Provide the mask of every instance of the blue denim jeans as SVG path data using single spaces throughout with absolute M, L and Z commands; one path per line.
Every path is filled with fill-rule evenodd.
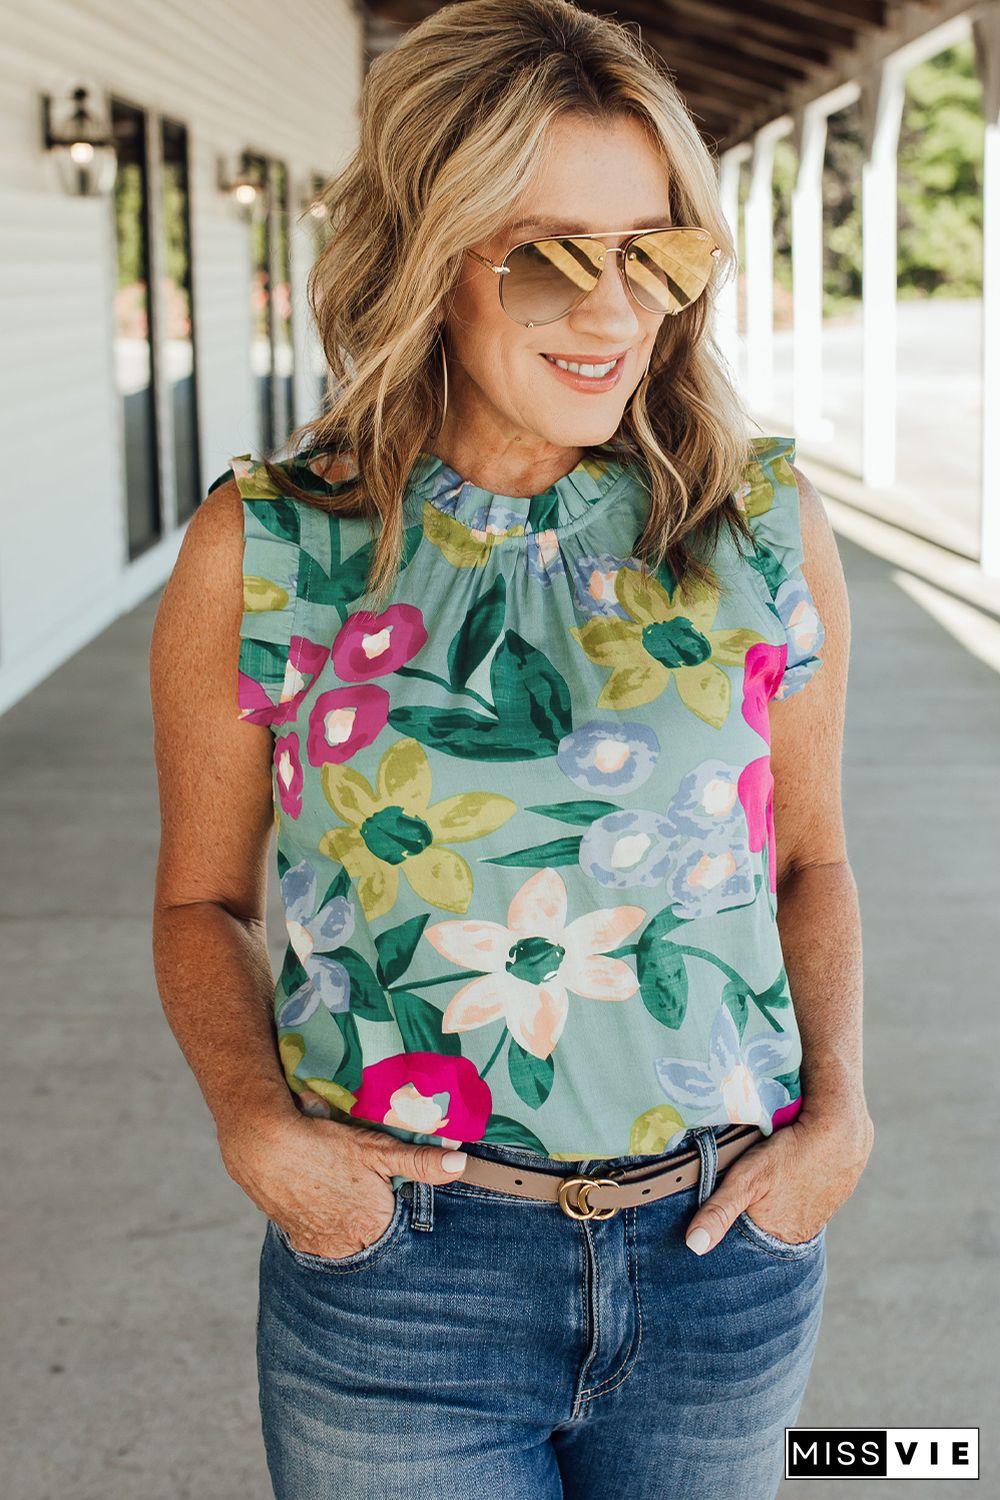
M 693 1129 L 663 1160 L 698 1148 L 700 1181 L 689 1189 L 602 1220 L 571 1220 L 556 1206 L 461 1184 L 401 1183 L 392 1220 L 373 1245 L 335 1260 L 294 1250 L 278 1225 L 269 1220 L 261 1253 L 257 1352 L 263 1439 L 276 1500 L 539 1500 L 606 1495 L 633 1500 L 772 1500 L 781 1481 L 785 1427 L 795 1423 L 814 1356 L 826 1283 L 825 1227 L 804 1243 L 788 1246 L 742 1215 L 718 1245 L 700 1258 L 685 1247 L 685 1228 L 717 1182 L 716 1126 Z M 516 1148 L 475 1143 L 464 1147 L 471 1155 L 550 1170 L 560 1175 L 656 1161 L 647 1155 L 583 1163 L 553 1161 Z

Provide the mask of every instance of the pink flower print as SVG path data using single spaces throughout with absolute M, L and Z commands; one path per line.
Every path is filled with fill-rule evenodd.
M 772 893 L 776 891 L 776 853 L 773 814 L 773 796 L 774 782 L 769 756 L 764 756 L 748 764 L 740 774 L 738 782 L 739 797 L 745 812 L 749 834 L 749 848 L 754 853 L 762 849 L 766 840 L 768 848 L 769 887 Z
M 284 676 L 276 701 L 272 701 L 273 688 L 269 691 L 262 683 L 240 671 L 238 675 L 238 688 L 239 718 L 255 723 L 280 725 L 295 717 L 299 703 L 309 690 L 329 655 L 329 648 L 300 636 L 291 636 Z
M 787 644 L 776 646 L 763 642 L 752 645 L 746 652 L 744 664 L 742 714 L 747 723 L 770 745 L 770 722 L 767 707 L 768 702 L 774 697 L 781 683 L 787 657 Z
M 387 723 L 390 699 L 386 691 L 375 683 L 334 689 L 319 694 L 310 713 L 307 746 L 308 760 L 314 765 L 346 762 L 359 750 L 375 740 Z
M 801 1110 L 803 1101 L 801 1093 L 796 1099 L 776 1110 L 772 1117 L 772 1127 L 776 1130 L 792 1123 Z
M 299 737 L 297 733 L 289 733 L 276 738 L 273 755 L 273 764 L 280 809 L 294 820 L 301 815 L 302 805 L 303 776 L 299 748 Z
M 461 1056 L 418 1051 L 398 1054 L 363 1068 L 361 1084 L 350 1112 L 353 1117 L 429 1135 L 441 1134 L 447 1125 L 449 1137 L 459 1141 L 474 1141 L 482 1138 L 492 1110 L 492 1093 L 470 1060 Z
M 424 935 L 445 958 L 463 968 L 487 971 L 460 988 L 448 1004 L 441 1027 L 445 1033 L 467 1031 L 503 1017 L 518 1044 L 538 1059 L 548 1058 L 556 1046 L 568 1016 L 568 989 L 589 1000 L 622 1001 L 631 997 L 639 987 L 636 975 L 624 961 L 607 956 L 608 951 L 620 945 L 647 915 L 642 907 L 625 905 L 594 911 L 567 924 L 567 891 L 557 870 L 546 867 L 527 879 L 509 904 L 507 925 L 481 920 L 446 921 L 429 926 Z
M 420 610 L 414 606 L 402 604 L 391 606 L 381 613 L 362 611 L 349 616 L 333 642 L 332 657 L 338 676 L 344 681 L 361 682 L 368 678 L 392 672 L 415 657 L 426 643 L 427 636 Z
M 275 707 L 264 686 L 254 678 L 241 671 L 238 674 L 238 698 L 239 710 L 238 717 L 251 723 L 270 724 L 275 716 Z

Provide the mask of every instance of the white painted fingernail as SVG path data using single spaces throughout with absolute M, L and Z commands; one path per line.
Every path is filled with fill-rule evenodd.
M 699 1226 L 692 1231 L 686 1240 L 687 1247 L 698 1255 L 702 1255 L 708 1249 L 710 1242 L 709 1232 L 703 1227 Z
M 467 1157 L 466 1153 L 455 1151 L 447 1151 L 442 1158 L 442 1165 L 446 1171 L 458 1172 L 463 1171 L 466 1164 Z

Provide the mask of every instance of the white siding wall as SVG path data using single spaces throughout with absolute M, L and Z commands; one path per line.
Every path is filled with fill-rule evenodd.
M 243 0 L 135 0 L 124 6 L 113 0 L 0 0 L 0 436 L 3 458 L 0 540 L 0 713 L 115 618 L 157 588 L 169 573 L 182 534 L 176 529 L 131 565 L 127 560 L 123 458 L 113 364 L 114 235 L 110 200 L 70 198 L 62 191 L 41 140 L 41 93 L 62 94 L 82 82 L 142 106 L 187 125 L 191 157 L 193 265 L 203 491 L 231 456 L 255 445 L 255 408 L 250 376 L 249 231 L 216 189 L 216 158 L 251 148 L 283 160 L 290 171 L 293 226 L 303 183 L 311 172 L 334 172 L 353 148 L 363 65 L 361 19 L 351 0 Z M 297 422 L 312 416 L 314 395 L 304 286 L 314 252 L 306 225 L 292 231 Z

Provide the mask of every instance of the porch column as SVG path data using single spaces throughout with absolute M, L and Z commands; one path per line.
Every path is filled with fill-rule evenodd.
M 823 221 L 822 180 L 827 117 L 825 104 L 818 102 L 806 106 L 794 115 L 794 132 L 798 163 L 792 198 L 793 356 L 793 427 L 798 439 L 822 438 L 830 435 L 822 413 L 823 258 Z
M 863 340 L 863 402 L 862 479 L 874 487 L 892 485 L 896 475 L 897 360 L 896 355 L 897 243 L 897 151 L 904 93 L 904 75 L 898 56 L 884 62 L 861 80 L 860 97 L 865 158 L 862 170 Z

